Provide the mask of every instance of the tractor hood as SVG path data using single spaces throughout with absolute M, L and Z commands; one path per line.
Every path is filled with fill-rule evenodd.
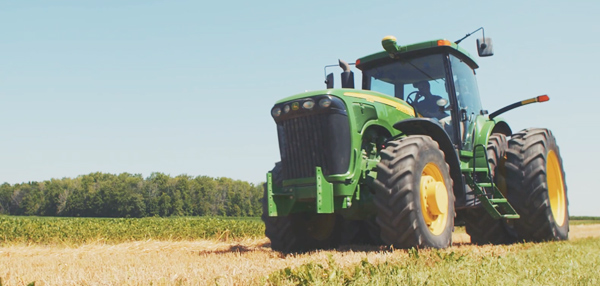
M 347 108 L 357 105 L 366 104 L 372 106 L 376 109 L 386 113 L 385 116 L 388 116 L 387 109 L 394 109 L 401 112 L 407 117 L 415 117 L 414 108 L 404 101 L 378 92 L 365 90 L 351 89 L 329 89 L 306 92 L 294 95 L 277 101 L 272 111 L 272 115 L 277 119 L 278 107 L 282 115 L 295 111 L 299 111 L 303 109 L 306 111 L 317 110 L 324 107 L 325 102 L 321 102 L 322 99 L 327 98 L 332 99 L 332 97 L 340 99 Z M 305 106 L 304 102 L 309 102 Z

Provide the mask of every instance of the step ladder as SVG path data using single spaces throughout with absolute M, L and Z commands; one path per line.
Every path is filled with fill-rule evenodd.
M 480 144 L 475 146 L 472 154 L 474 155 L 477 148 L 482 148 L 485 155 L 486 168 L 476 167 L 475 160 L 475 156 L 473 156 L 473 167 L 462 168 L 462 172 L 465 176 L 466 183 L 467 183 L 474 193 L 476 198 L 480 201 L 482 205 L 491 216 L 495 219 L 519 219 L 520 215 L 515 210 L 493 182 L 493 178 L 491 176 L 491 171 L 488 162 L 487 154 L 485 146 Z

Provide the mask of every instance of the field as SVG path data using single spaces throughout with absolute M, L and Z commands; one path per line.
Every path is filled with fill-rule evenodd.
M 224 218 L 202 217 L 148 218 L 135 219 L 127 218 L 69 218 L 0 216 L 0 245 L 17 243 L 32 244 L 42 244 L 77 245 L 91 243 L 116 243 L 145 240 L 178 240 L 251 238 L 262 237 L 264 233 L 264 226 L 259 218 Z
M 523 243 L 505 246 L 475 246 L 470 244 L 468 235 L 459 227 L 455 233 L 453 246 L 443 250 L 389 250 L 377 247 L 353 246 L 334 250 L 284 256 L 270 250 L 268 240 L 262 236 L 263 227 L 258 219 L 187 218 L 109 219 L 0 217 L 0 233 L 4 236 L 0 250 L 0 271 L 1 285 L 27 285 L 33 281 L 37 285 L 322 285 L 386 285 L 403 284 L 502 285 L 597 285 L 600 281 L 600 224 L 593 221 L 572 221 L 570 241 L 533 244 Z M 29 232 L 20 232 L 20 236 L 9 232 L 16 230 L 15 225 L 28 227 Z M 180 234 L 176 233 L 188 228 L 196 228 Z M 61 231 L 67 231 L 66 235 L 56 237 Z M 38 229 L 48 232 L 44 237 Z

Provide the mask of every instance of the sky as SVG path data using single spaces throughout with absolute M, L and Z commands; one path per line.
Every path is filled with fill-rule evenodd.
M 203 1 L 163 0 L 0 1 L 0 181 L 11 184 L 77 176 L 94 172 L 142 174 L 145 178 L 154 172 L 176 175 L 227 177 L 258 184 L 279 159 L 276 130 L 269 110 L 278 99 L 306 91 L 325 88 L 323 68 L 342 59 L 348 62 L 382 50 L 381 38 L 393 34 L 401 45 L 441 38 L 455 41 L 483 25 L 486 37 L 493 38 L 495 56 L 478 59 L 477 78 L 484 108 L 491 112 L 511 103 L 543 94 L 550 95 L 550 102 L 530 105 L 503 114 L 514 132 L 529 127 L 548 127 L 556 136 L 564 163 L 571 215 L 600 216 L 600 192 L 594 182 L 600 171 L 600 135 L 596 131 L 600 99 L 595 87 L 598 76 L 600 41 L 599 1 L 462 1 Z M 476 56 L 475 39 L 478 33 L 459 44 Z

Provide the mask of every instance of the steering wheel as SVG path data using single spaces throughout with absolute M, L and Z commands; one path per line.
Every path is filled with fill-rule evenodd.
M 422 96 L 419 92 L 420 91 L 414 91 L 410 93 L 409 93 L 406 98 L 406 102 L 412 106 L 414 104 L 412 103 L 417 103 L 418 101 Z M 412 95 L 415 95 L 415 99 L 411 98 Z

